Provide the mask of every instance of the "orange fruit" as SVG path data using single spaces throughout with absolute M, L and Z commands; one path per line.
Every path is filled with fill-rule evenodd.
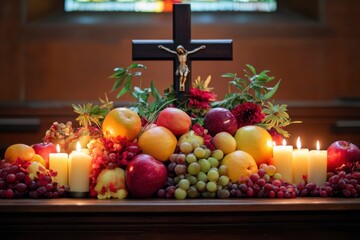
M 138 144 L 143 153 L 148 154 L 160 161 L 166 161 L 169 159 L 170 155 L 174 153 L 177 144 L 177 140 L 175 136 L 171 131 L 164 127 L 160 126 L 156 126 L 147 130 L 139 136 Z
M 13 144 L 6 149 L 4 157 L 6 161 L 11 163 L 15 162 L 19 158 L 25 161 L 29 161 L 35 156 L 35 152 L 33 148 L 25 144 Z
M 216 149 L 220 149 L 225 155 L 236 150 L 236 141 L 235 139 L 230 133 L 226 132 L 219 132 L 213 137 L 212 141 Z
M 236 150 L 236 151 L 230 153 L 226 155 L 223 159 L 221 163 L 222 165 L 226 165 L 228 170 L 228 176 L 230 180 L 234 183 L 238 181 L 240 179 L 245 177 L 249 177 L 252 173 L 257 173 L 258 169 L 256 161 L 254 159 L 251 155 L 246 152 L 240 150 Z
M 129 141 L 131 141 L 138 137 L 141 130 L 142 125 L 141 124 L 141 120 L 138 114 L 134 111 L 128 108 L 124 107 L 118 107 L 120 108 L 115 108 L 108 113 L 105 117 L 102 126 L 102 130 L 105 137 L 110 137 L 116 139 L 117 136 L 124 137 Z
M 249 126 L 245 126 L 238 129 L 235 135 L 235 139 L 237 144 L 237 150 L 241 150 L 246 152 L 250 154 L 255 160 L 258 166 L 263 163 L 268 163 L 272 156 L 272 149 L 273 147 L 272 138 L 268 131 L 263 128 L 258 126 L 251 125 Z

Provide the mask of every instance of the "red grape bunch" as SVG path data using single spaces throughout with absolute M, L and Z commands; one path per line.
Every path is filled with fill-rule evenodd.
M 65 186 L 60 187 L 56 181 L 53 181 L 53 177 L 55 177 L 56 173 L 46 169 L 40 165 L 39 169 L 35 172 L 35 176 L 32 177 L 31 171 L 28 170 L 28 167 L 32 164 L 37 165 L 37 163 L 26 162 L 18 160 L 17 162 L 13 163 L 9 163 L 2 160 L 0 163 L 0 198 L 6 198 L 10 199 L 15 198 L 24 198 L 28 197 L 33 198 L 54 198 L 63 197 L 65 194 Z

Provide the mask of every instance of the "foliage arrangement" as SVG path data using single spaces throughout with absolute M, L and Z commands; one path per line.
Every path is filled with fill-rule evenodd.
M 274 95 L 278 89 L 281 81 L 277 81 L 274 86 L 268 86 L 276 77 L 268 75 L 269 71 L 265 70 L 258 73 L 254 67 L 250 65 L 246 65 L 247 69 L 244 69 L 244 77 L 240 77 L 235 73 L 227 73 L 221 76 L 230 80 L 228 83 L 228 92 L 222 100 L 216 101 L 216 95 L 210 86 L 211 76 L 208 76 L 204 81 L 199 77 L 193 81 L 189 94 L 187 102 L 179 102 L 176 97 L 173 87 L 166 89 L 162 96 L 152 81 L 149 88 L 142 88 L 137 86 L 131 87 L 135 77 L 140 77 L 140 87 L 142 73 L 140 70 L 147 70 L 144 65 L 135 63 L 126 68 L 114 68 L 114 74 L 109 77 L 116 80 L 111 91 L 118 91 L 117 98 L 122 97 L 125 93 L 129 93 L 135 98 L 135 102 L 129 107 L 138 113 L 143 119 L 145 123 L 153 122 L 160 111 L 169 106 L 174 106 L 187 112 L 192 118 L 194 124 L 198 123 L 202 125 L 204 116 L 209 109 L 217 107 L 222 107 L 231 110 L 235 117 L 237 118 L 239 127 L 249 125 L 258 125 L 277 133 L 285 137 L 289 137 L 289 133 L 284 128 L 293 123 L 299 123 L 299 121 L 292 121 L 287 113 L 287 105 L 274 104 L 269 101 Z M 151 103 L 149 102 L 150 96 L 155 100 Z M 94 115 L 98 110 L 94 109 Z

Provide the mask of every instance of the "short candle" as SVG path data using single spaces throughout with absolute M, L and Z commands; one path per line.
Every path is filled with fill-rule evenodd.
M 76 147 L 76 151 L 74 151 L 70 154 L 69 161 L 69 183 L 70 191 L 72 192 L 76 192 L 85 193 L 89 191 L 89 178 L 92 158 L 86 153 L 82 151 L 81 150 L 81 146 L 79 142 L 78 142 Z
M 318 186 L 323 186 L 325 183 L 327 179 L 327 151 L 325 150 L 320 150 L 320 146 L 319 141 L 316 142 L 317 150 L 311 150 L 309 154 L 308 171 L 308 183 L 314 183 Z
M 273 149 L 274 166 L 276 167 L 277 171 L 277 172 L 281 174 L 283 179 L 290 183 L 294 182 L 293 181 L 293 175 L 292 156 L 293 146 L 289 145 L 286 145 L 286 141 L 284 138 L 283 143 L 283 145 L 278 146 L 274 146 Z
M 59 185 L 60 186 L 67 185 L 68 183 L 68 154 L 66 153 L 60 153 L 60 148 L 59 144 L 57 144 L 56 149 L 57 149 L 57 153 L 50 153 L 49 156 L 49 168 L 57 172 L 57 174 L 55 178 Z
M 304 183 L 308 173 L 308 169 L 309 153 L 309 149 L 301 148 L 301 142 L 300 137 L 298 137 L 297 142 L 297 149 L 293 151 L 293 183 L 297 185 L 301 184 L 299 183 Z

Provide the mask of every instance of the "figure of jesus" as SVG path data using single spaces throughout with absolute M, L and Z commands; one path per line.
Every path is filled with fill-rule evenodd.
M 174 51 L 159 44 L 158 48 L 166 51 L 173 54 L 177 55 L 178 59 L 180 63 L 176 71 L 176 75 L 180 75 L 180 80 L 179 91 L 185 91 L 185 85 L 187 78 L 187 76 L 190 71 L 187 65 L 186 66 L 187 57 L 188 55 L 196 52 L 202 49 L 205 49 L 206 45 L 203 45 L 190 51 L 188 51 L 181 45 L 177 46 L 176 51 Z

